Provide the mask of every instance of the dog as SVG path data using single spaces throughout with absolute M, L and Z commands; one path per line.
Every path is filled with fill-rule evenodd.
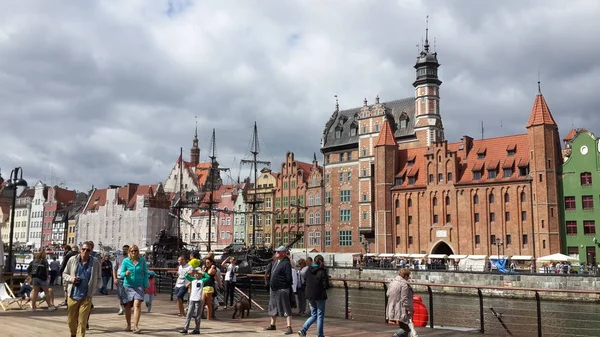
M 232 319 L 236 319 L 237 317 L 238 319 L 241 314 L 241 318 L 244 318 L 247 311 L 250 307 L 250 304 L 248 300 L 249 299 L 243 298 L 233 304 L 235 305 L 233 306 L 234 310 L 232 317 Z

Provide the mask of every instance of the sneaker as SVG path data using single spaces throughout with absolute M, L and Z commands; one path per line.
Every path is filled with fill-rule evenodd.
M 50 307 L 49 306 L 48 311 L 55 311 L 58 309 L 54 306 Z
M 179 333 L 184 334 L 188 334 L 188 330 L 187 329 L 183 329 L 179 331 Z
M 60 306 L 67 306 L 67 301 L 63 301 L 63 302 L 58 305 Z
M 307 336 L 306 333 L 301 330 L 298 331 L 298 336 L 301 337 L 305 337 Z
M 291 327 L 289 325 L 284 333 L 284 335 L 288 335 L 293 334 L 293 331 Z
M 118 313 L 118 315 L 123 315 L 124 314 L 124 310 L 121 308 Z
M 272 325 L 269 326 L 263 329 L 266 331 L 271 331 L 276 330 L 276 326 Z
M 200 334 L 200 331 L 196 329 L 192 331 L 191 334 Z

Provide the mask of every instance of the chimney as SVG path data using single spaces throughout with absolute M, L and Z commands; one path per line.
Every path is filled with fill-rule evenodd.
M 465 157 L 468 156 L 469 152 L 472 150 L 473 146 L 473 138 L 469 136 L 465 135 L 460 139 L 462 140 L 465 153 Z

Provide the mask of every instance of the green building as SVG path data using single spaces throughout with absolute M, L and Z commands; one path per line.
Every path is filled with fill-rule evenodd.
M 565 160 L 562 169 L 562 177 L 559 181 L 559 189 L 561 204 L 562 226 L 561 225 L 562 247 L 563 253 L 579 258 L 582 263 L 591 264 L 597 264 L 596 258 L 600 250 L 600 243 L 597 239 L 597 226 L 600 222 L 600 147 L 598 139 L 591 133 L 585 129 L 573 129 L 564 140 L 565 144 L 564 155 Z

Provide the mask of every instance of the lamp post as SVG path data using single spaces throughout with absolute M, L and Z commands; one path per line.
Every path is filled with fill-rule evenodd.
M 21 167 L 17 167 L 12 170 L 9 180 L 7 182 L 6 188 L 12 189 L 12 204 L 10 224 L 9 237 L 9 243 L 8 262 L 6 267 L 8 272 L 13 273 L 15 265 L 13 263 L 13 244 L 14 226 L 15 212 L 17 193 L 17 187 L 26 187 L 27 183 L 22 177 L 23 171 Z
M 500 238 L 496 238 L 494 245 L 495 244 L 497 248 L 497 269 L 498 271 L 498 267 L 500 258 L 500 246 L 504 245 Z
M 305 215 L 303 229 L 304 229 L 303 234 L 303 240 L 305 252 L 305 258 L 309 257 L 308 256 L 307 241 L 307 232 L 306 213 Z M 291 207 L 295 207 L 296 209 L 296 219 L 298 227 L 300 223 L 299 212 L 300 209 L 307 210 L 308 208 L 309 207 L 302 206 L 295 204 L 290 204 Z

